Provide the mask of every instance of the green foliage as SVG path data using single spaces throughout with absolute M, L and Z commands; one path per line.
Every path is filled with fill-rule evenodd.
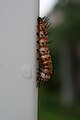
M 51 33 L 51 35 L 49 37 L 49 47 L 51 51 L 52 60 L 53 66 L 53 75 L 51 79 L 51 84 L 49 89 L 50 89 L 54 81 L 55 83 L 55 80 L 59 87 L 59 75 L 58 77 L 59 71 L 58 73 L 59 68 L 58 53 L 59 48 L 60 44 L 61 44 L 65 41 L 66 41 L 71 45 L 75 44 L 75 45 L 80 42 L 80 4 L 74 4 L 71 2 L 67 2 L 69 3 L 64 5 L 58 4 L 57 4 L 54 10 L 54 11 L 58 11 L 62 14 L 63 22 L 60 24 L 56 26 L 54 26 L 49 29 L 49 33 Z
M 57 47 L 57 45 L 66 40 L 66 41 L 71 42 L 75 42 L 75 43 L 80 41 L 80 4 L 76 5 L 78 4 L 74 4 L 70 2 L 68 4 L 64 5 L 57 4 L 56 8 L 55 6 L 55 12 L 56 10 L 59 11 L 63 16 L 63 22 L 59 25 L 56 27 L 52 27 L 54 28 L 50 29 L 51 34 L 52 32 L 53 38 L 50 37 L 50 39 L 53 39 L 53 41 L 52 45 Z M 55 43 L 57 44 L 54 44 Z
M 49 43 L 50 41 L 49 47 L 51 51 L 52 60 L 53 66 L 53 75 L 50 81 L 46 83 L 45 87 L 41 87 L 41 89 L 39 89 L 39 120 L 80 120 L 80 102 L 78 105 L 78 103 L 71 107 L 61 106 L 60 102 L 59 89 L 60 86 L 58 74 L 58 67 L 59 69 L 57 53 L 59 45 L 62 44 L 63 41 L 66 41 L 71 44 L 76 44 L 80 42 L 80 4 L 74 4 L 71 2 L 67 2 L 69 3 L 64 5 L 58 4 L 56 5 L 55 10 L 56 11 L 60 11 L 63 16 L 63 22 L 57 26 L 49 29 L 49 31 L 51 34 L 49 37 Z
M 53 92 L 53 94 L 49 93 L 51 92 L 46 92 L 44 91 L 43 93 L 43 90 L 39 90 L 39 120 L 80 120 L 80 103 L 78 103 L 73 106 L 69 107 L 70 106 L 62 106 L 60 103 L 60 98 L 58 93 L 57 92 Z

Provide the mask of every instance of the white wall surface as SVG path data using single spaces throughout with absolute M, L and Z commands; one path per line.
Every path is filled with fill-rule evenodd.
M 38 14 L 38 0 L 0 0 L 0 120 L 37 120 L 37 97 L 36 78 L 36 26 L 37 22 L 36 21 Z M 28 71 L 27 69 L 28 67 Z

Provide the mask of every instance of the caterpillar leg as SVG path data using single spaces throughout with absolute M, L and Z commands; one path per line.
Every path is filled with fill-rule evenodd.
M 39 49 L 37 49 L 37 52 L 39 52 Z
M 42 83 L 40 73 L 37 78 L 37 83 L 36 87 L 40 88 L 41 84 Z
M 39 70 L 39 68 L 35 69 L 38 70 Z
M 41 70 L 37 69 L 36 68 L 36 72 L 39 77 L 39 73 L 41 73 L 39 71 Z
M 36 42 L 39 44 L 39 41 Z
M 39 58 L 36 59 L 39 60 Z
M 37 83 L 36 87 L 40 88 L 41 84 L 40 86 L 40 82 L 37 82 Z
M 36 87 L 40 88 L 41 84 L 41 82 L 39 76 L 37 78 L 37 83 Z

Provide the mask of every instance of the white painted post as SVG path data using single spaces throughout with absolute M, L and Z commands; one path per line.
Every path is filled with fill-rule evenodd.
M 38 15 L 38 1 L 36 0 L 0 0 L 0 120 L 37 120 L 37 97 L 36 78 L 36 26 L 37 22 L 36 19 Z

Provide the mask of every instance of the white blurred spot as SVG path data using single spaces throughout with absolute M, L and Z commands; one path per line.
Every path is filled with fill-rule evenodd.
M 39 12 L 40 10 L 39 16 L 42 17 L 46 16 L 51 10 L 53 7 L 54 9 L 55 4 L 59 1 L 57 0 L 40 0 L 40 8 Z

